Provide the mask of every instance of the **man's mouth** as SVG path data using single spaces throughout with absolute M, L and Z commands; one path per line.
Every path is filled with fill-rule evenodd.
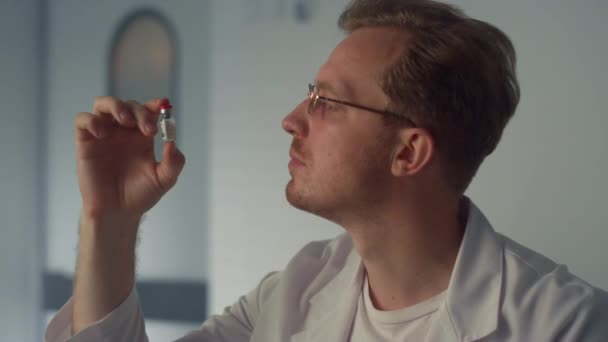
M 288 165 L 288 169 L 292 172 L 307 165 L 304 162 L 302 157 L 292 148 L 289 152 L 289 155 L 291 159 Z

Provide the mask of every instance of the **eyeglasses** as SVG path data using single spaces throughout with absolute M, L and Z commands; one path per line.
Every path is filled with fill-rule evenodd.
M 376 109 L 369 107 L 349 102 L 322 96 L 319 95 L 319 89 L 316 85 L 312 84 L 308 84 L 308 100 L 309 98 L 308 113 L 310 114 L 314 113 L 320 101 L 325 101 L 337 103 L 355 108 L 372 112 L 380 114 L 393 116 L 403 120 L 407 121 L 410 126 L 416 127 L 415 123 L 409 119 L 402 115 L 389 111 Z

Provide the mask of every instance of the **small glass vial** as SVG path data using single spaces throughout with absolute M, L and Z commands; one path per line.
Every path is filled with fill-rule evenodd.
M 176 137 L 176 127 L 175 120 L 172 115 L 171 111 L 172 107 L 168 99 L 163 99 L 160 106 L 160 122 L 161 136 L 164 141 L 175 141 Z

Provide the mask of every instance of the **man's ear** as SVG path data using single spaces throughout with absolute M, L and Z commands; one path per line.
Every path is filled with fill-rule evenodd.
M 419 128 L 403 128 L 398 133 L 397 144 L 393 158 L 391 170 L 394 176 L 410 176 L 418 173 L 430 163 L 435 153 L 435 145 L 433 137 L 427 130 Z

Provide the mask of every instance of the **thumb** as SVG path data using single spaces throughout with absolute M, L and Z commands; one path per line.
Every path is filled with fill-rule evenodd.
M 161 162 L 156 164 L 156 173 L 163 189 L 166 192 L 174 186 L 185 164 L 185 157 L 179 150 L 173 141 L 169 142 L 166 142 L 163 147 L 163 156 Z

